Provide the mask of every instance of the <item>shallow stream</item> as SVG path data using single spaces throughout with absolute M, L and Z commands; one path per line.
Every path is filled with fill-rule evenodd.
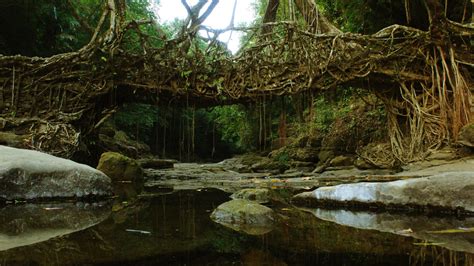
M 172 191 L 144 198 L 124 208 L 117 208 L 108 203 L 85 204 L 79 203 L 46 204 L 32 205 L 28 204 L 10 205 L 0 209 L 0 265 L 188 265 L 474 265 L 474 221 L 470 219 L 443 218 L 366 213 L 357 213 L 340 210 L 298 209 L 287 206 L 271 206 L 278 214 L 278 222 L 271 232 L 256 236 L 238 232 L 211 221 L 209 215 L 216 206 L 228 200 L 229 194 L 215 189 Z

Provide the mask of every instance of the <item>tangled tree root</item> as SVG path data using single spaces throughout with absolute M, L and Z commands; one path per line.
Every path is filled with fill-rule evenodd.
M 363 160 L 371 165 L 381 169 L 385 169 L 389 168 L 391 169 L 399 167 L 401 162 L 394 155 L 391 149 L 390 143 L 371 143 L 364 147 L 357 152 L 359 158 Z

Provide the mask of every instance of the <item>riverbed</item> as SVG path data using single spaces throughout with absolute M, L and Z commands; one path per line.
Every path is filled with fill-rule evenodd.
M 268 205 L 277 213 L 278 221 L 269 232 L 259 235 L 248 235 L 213 222 L 209 217 L 212 211 L 220 204 L 229 200 L 229 193 L 216 189 L 168 190 L 146 193 L 135 202 L 122 201 L 119 205 L 110 202 L 90 203 L 54 203 L 8 205 L 1 209 L 0 242 L 0 265 L 203 265 L 474 265 L 474 259 L 474 222 L 467 218 L 460 220 L 455 218 L 345 211 L 340 210 L 301 209 L 288 205 L 272 204 Z

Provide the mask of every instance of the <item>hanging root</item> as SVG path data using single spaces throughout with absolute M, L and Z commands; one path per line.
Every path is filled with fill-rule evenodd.
M 450 144 L 457 140 L 457 136 L 461 128 L 471 121 L 470 104 L 470 92 L 469 87 L 459 68 L 455 58 L 455 51 L 451 48 L 447 53 L 440 47 L 435 47 L 432 54 L 427 56 L 427 62 L 431 67 L 432 79 L 428 82 L 412 82 L 408 84 L 404 82 L 400 83 L 400 99 L 384 99 L 388 115 L 388 120 L 390 143 L 393 153 L 397 159 L 404 163 L 424 159 L 433 150 L 438 148 L 445 143 Z

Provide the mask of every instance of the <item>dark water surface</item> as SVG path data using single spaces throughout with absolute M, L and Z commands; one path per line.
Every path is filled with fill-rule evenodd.
M 252 236 L 237 232 L 211 221 L 209 215 L 216 206 L 228 200 L 228 194 L 218 190 L 203 190 L 199 191 L 182 191 L 143 199 L 129 207 L 112 211 L 112 204 L 69 204 L 13 205 L 0 209 L 0 265 L 296 265 L 474 265 L 474 233 L 469 230 L 474 224 L 471 220 L 442 219 L 427 217 L 413 217 L 339 211 L 310 210 L 304 211 L 283 206 L 272 206 L 278 214 L 279 222 L 272 232 L 259 236 Z M 438 231 L 439 227 L 447 229 L 455 227 L 454 231 Z

